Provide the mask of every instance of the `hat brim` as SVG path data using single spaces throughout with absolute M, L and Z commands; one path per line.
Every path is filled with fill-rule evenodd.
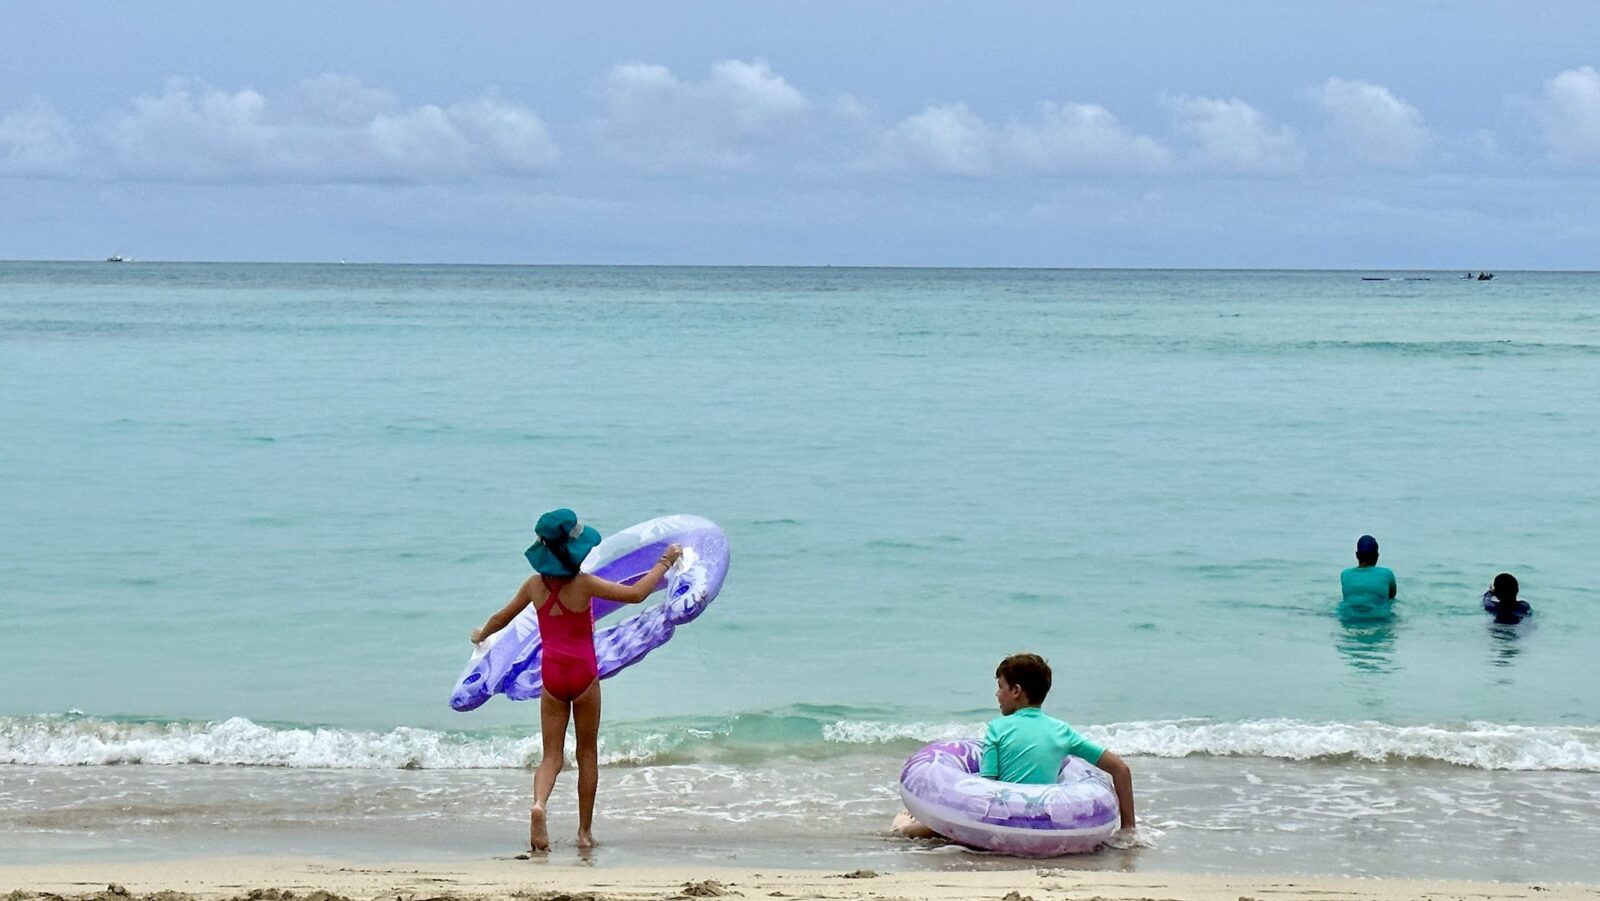
M 536 572 L 545 575 L 559 577 L 571 577 L 577 574 L 567 568 L 543 542 L 539 541 L 525 550 L 525 557 Z M 567 547 L 570 557 L 581 566 L 585 558 L 601 541 L 601 534 L 593 526 L 585 526 L 580 536 L 569 541 Z

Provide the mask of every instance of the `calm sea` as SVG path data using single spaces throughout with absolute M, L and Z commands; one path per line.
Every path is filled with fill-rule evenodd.
M 696 512 L 727 529 L 735 562 L 714 610 L 606 688 L 600 830 L 610 860 L 674 857 L 790 862 L 800 846 L 890 866 L 1005 866 L 1002 860 L 886 839 L 899 764 L 922 740 L 977 731 L 992 712 L 994 663 L 1017 649 L 1046 654 L 1058 674 L 1045 708 L 1129 757 L 1152 846 L 1076 861 L 1084 866 L 1600 879 L 1600 658 L 1593 586 L 1600 584 L 1600 274 L 1509 273 L 1483 284 L 1452 273 L 783 269 L 0 263 L 0 860 L 278 849 L 376 854 L 515 853 L 524 831 L 528 766 L 537 760 L 536 706 L 503 701 L 460 715 L 446 705 L 473 629 L 514 591 L 538 513 L 568 505 L 605 533 L 662 513 Z M 1401 586 L 1392 623 L 1340 623 L 1336 583 L 1360 533 L 1376 534 Z M 1516 573 L 1537 614 L 1521 627 L 1492 628 L 1477 599 L 1498 571 Z M 571 831 L 571 774 L 556 793 L 555 832 Z

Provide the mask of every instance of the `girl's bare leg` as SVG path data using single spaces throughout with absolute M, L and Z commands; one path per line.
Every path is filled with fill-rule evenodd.
M 577 747 L 576 758 L 579 774 L 578 780 L 579 812 L 578 845 L 580 849 L 592 848 L 596 844 L 592 835 L 593 810 L 598 784 L 598 733 L 601 715 L 601 684 L 597 679 L 572 705 Z
M 570 712 L 570 704 L 544 693 L 541 697 L 541 720 L 542 756 L 534 776 L 534 800 L 530 816 L 530 848 L 536 851 L 546 851 L 550 848 L 546 815 L 546 805 L 563 765 L 565 736 Z

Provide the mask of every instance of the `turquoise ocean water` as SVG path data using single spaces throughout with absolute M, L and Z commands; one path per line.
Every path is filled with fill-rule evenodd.
M 1075 865 L 1600 879 L 1585 850 L 1600 838 L 1600 614 L 1593 603 L 1600 530 L 1600 275 L 1508 272 L 1485 284 L 1444 273 L 1281 272 L 759 269 L 0 263 L 0 765 L 0 859 L 252 849 L 512 853 L 521 839 L 537 707 L 498 700 L 464 715 L 446 705 L 473 629 L 516 588 L 537 514 L 567 504 L 605 533 L 666 512 L 698 512 L 728 530 L 735 562 L 712 612 L 606 687 L 600 827 L 613 860 L 684 856 L 781 862 L 799 844 L 890 866 L 1003 866 L 1003 861 L 886 839 L 899 763 L 924 739 L 975 732 L 991 716 L 994 662 L 1021 648 L 1046 654 L 1058 671 L 1047 709 L 1131 758 L 1150 846 L 1077 861 Z M 1376 534 L 1400 582 L 1399 616 L 1384 624 L 1341 623 L 1333 614 L 1339 573 L 1361 532 Z M 1538 613 L 1523 627 L 1492 629 L 1477 598 L 1500 570 L 1515 572 Z

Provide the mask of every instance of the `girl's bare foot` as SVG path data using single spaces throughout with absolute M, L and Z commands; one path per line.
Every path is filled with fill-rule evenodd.
M 545 811 L 542 806 L 534 805 L 531 810 L 529 839 L 531 849 L 535 851 L 548 851 L 550 848 Z
M 579 849 L 587 850 L 596 847 L 597 843 L 589 831 L 580 831 L 577 838 L 577 845 Z

